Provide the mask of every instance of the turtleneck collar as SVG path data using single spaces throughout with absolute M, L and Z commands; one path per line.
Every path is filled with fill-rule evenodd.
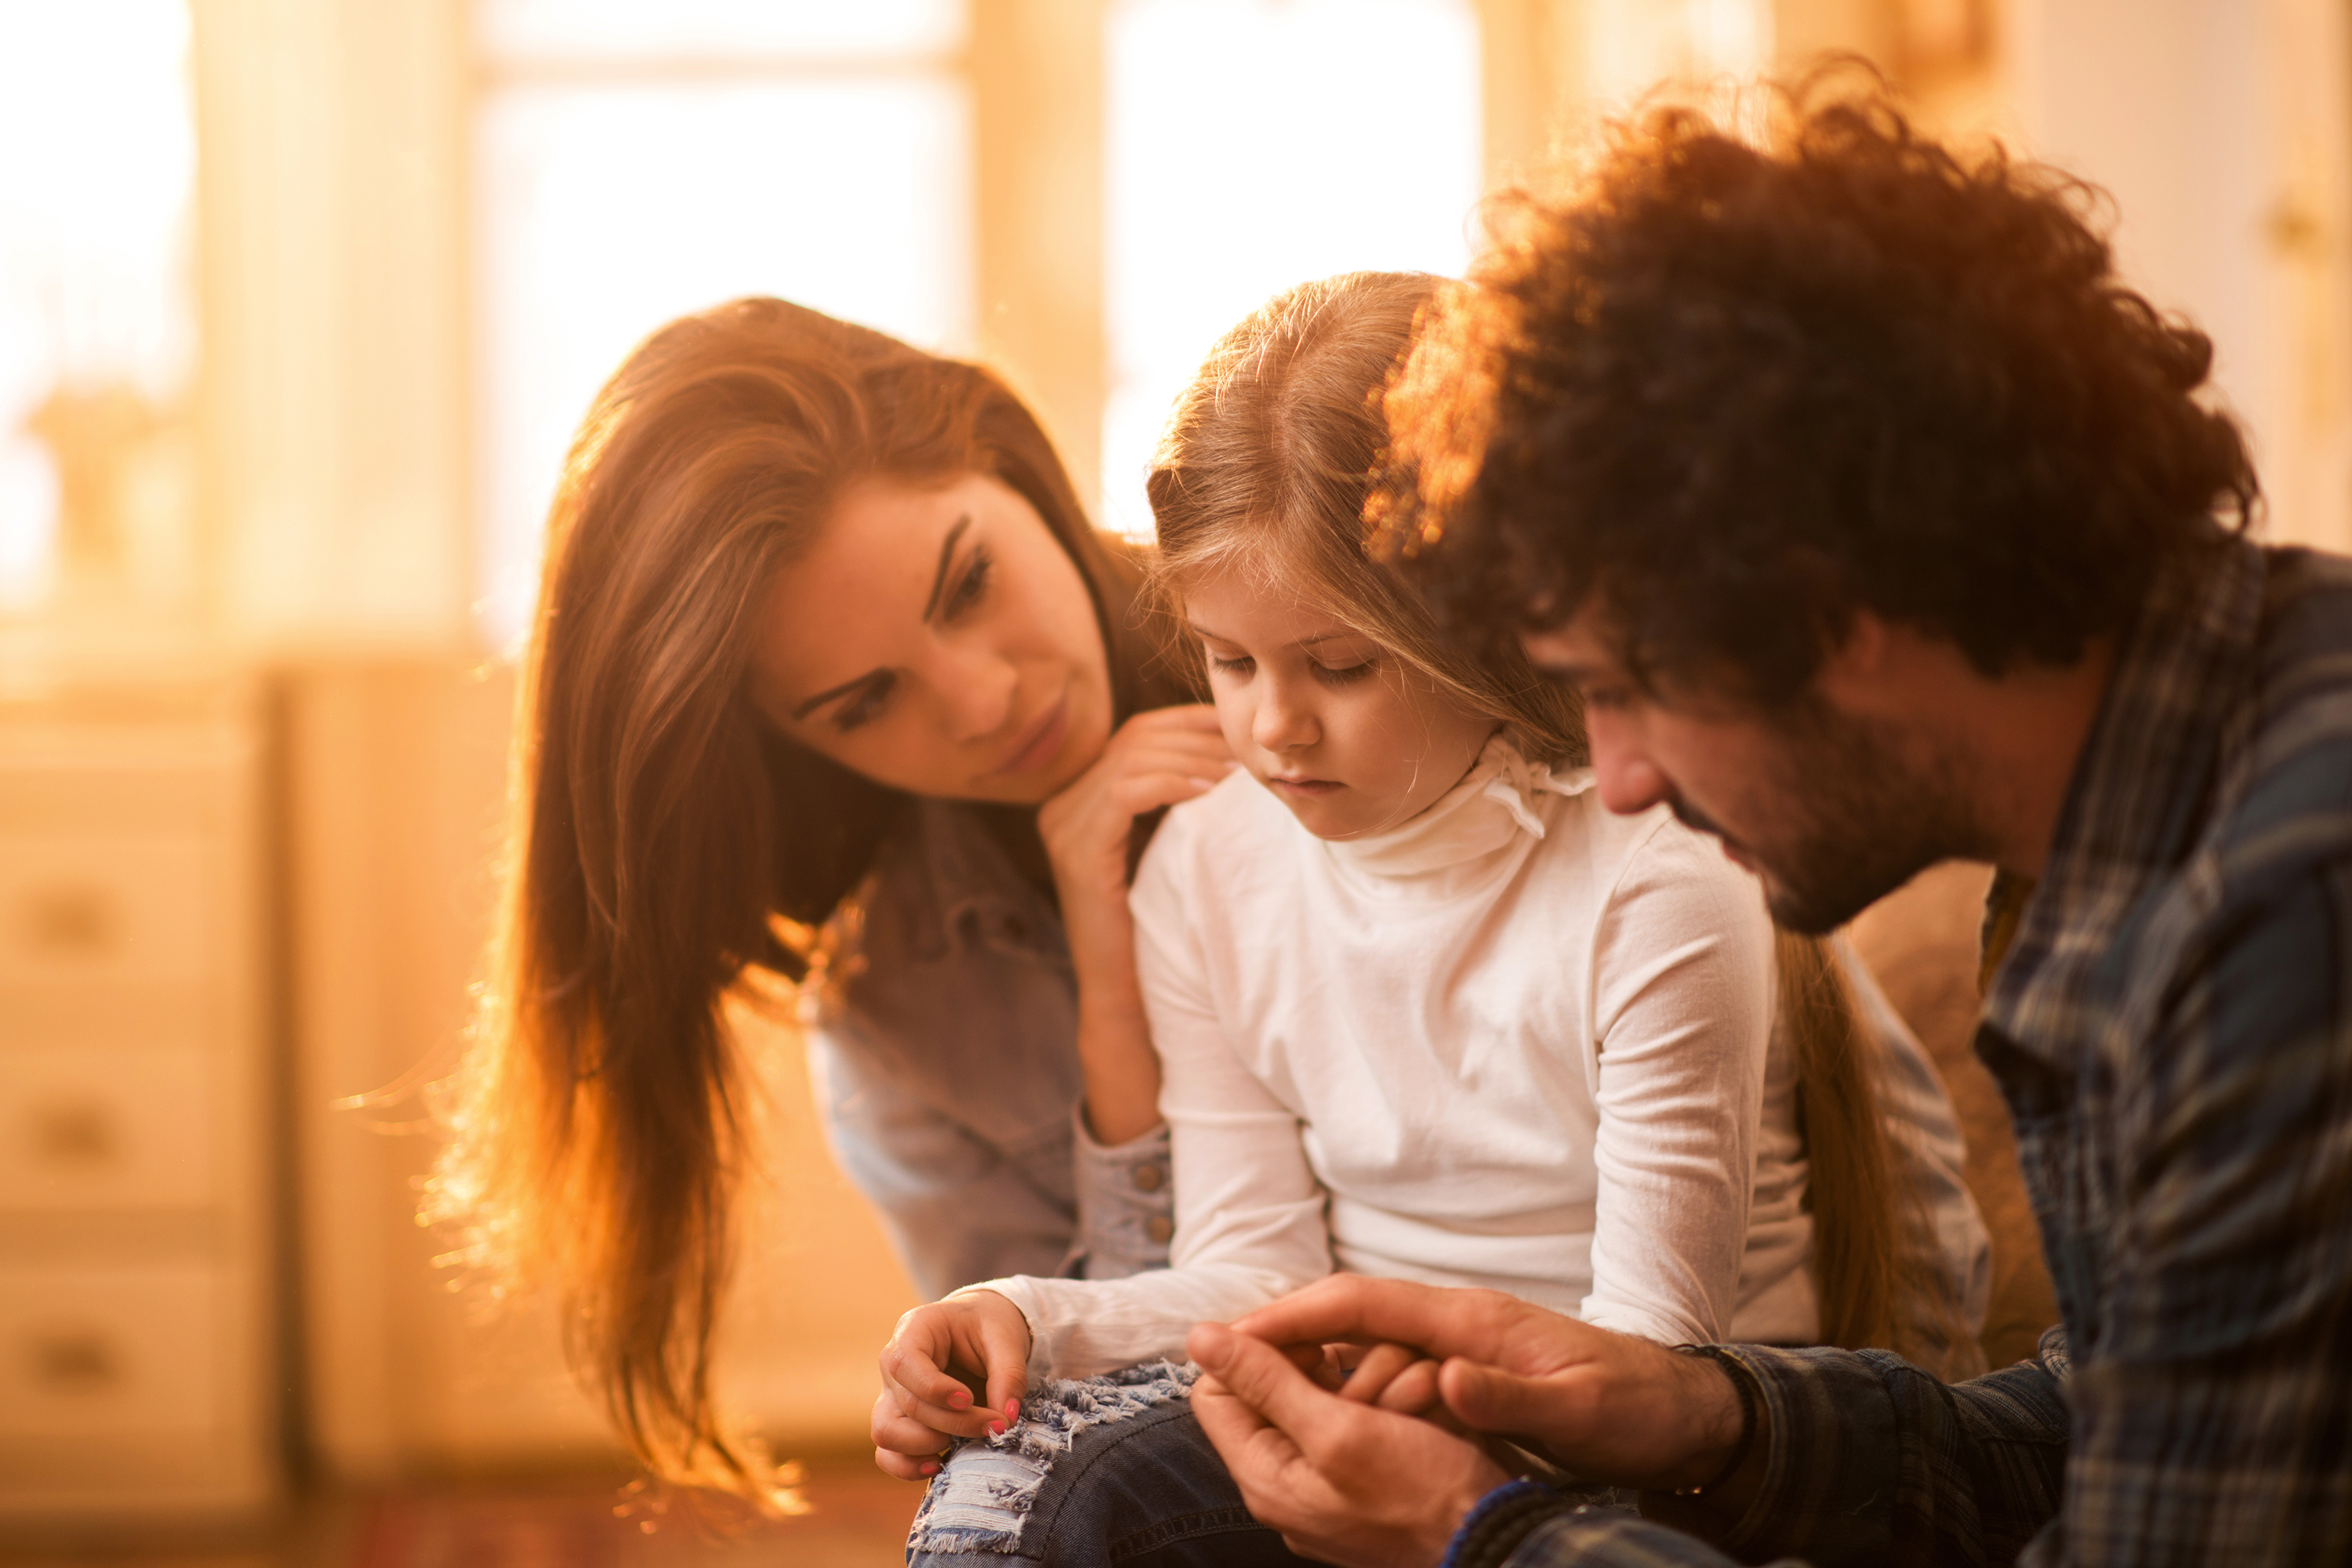
M 1324 841 L 1335 861 L 1353 871 L 1382 879 L 1414 878 L 1471 863 L 1507 848 L 1522 837 L 1538 841 L 1545 836 L 1544 796 L 1572 796 L 1591 786 L 1589 768 L 1557 776 L 1547 766 L 1528 761 L 1502 733 L 1488 740 L 1469 771 L 1452 789 L 1417 815 L 1392 829 L 1362 838 Z

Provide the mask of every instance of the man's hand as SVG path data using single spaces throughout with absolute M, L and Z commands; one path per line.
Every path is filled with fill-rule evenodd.
M 1010 1300 L 991 1290 L 975 1290 L 910 1310 L 903 1316 L 879 1359 L 884 1385 L 871 1415 L 877 1467 L 900 1479 L 922 1480 L 939 1470 L 939 1458 L 952 1438 L 1002 1432 L 1018 1416 L 1031 1337 L 1026 1319 Z M 973 1384 L 984 1389 L 983 1403 L 975 1408 Z
M 1235 1321 L 1232 1329 L 1279 1347 L 1384 1342 L 1408 1346 L 1440 1363 L 1433 1381 L 1446 1408 L 1470 1428 L 1532 1440 L 1564 1468 L 1591 1479 L 1659 1490 L 1706 1484 L 1717 1477 L 1738 1445 L 1741 1416 L 1738 1395 L 1721 1367 L 1643 1340 L 1610 1332 L 1495 1291 L 1448 1289 L 1337 1274 Z M 1768 1444 L 1761 1427 L 1741 1480 L 1751 1486 Z
M 1368 1401 L 1324 1392 L 1278 1350 L 1216 1323 L 1195 1326 L 1186 1349 L 1205 1372 L 1192 1392 L 1194 1414 L 1234 1479 L 1252 1514 L 1299 1553 L 1358 1568 L 1423 1568 L 1439 1562 L 1465 1514 L 1489 1490 L 1508 1479 L 1477 1447 L 1431 1424 Z

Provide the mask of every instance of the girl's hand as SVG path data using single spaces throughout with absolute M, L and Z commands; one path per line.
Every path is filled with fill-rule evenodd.
M 1129 847 L 1134 820 L 1140 814 L 1196 797 L 1220 782 L 1236 765 L 1217 727 L 1213 708 L 1199 705 L 1139 713 L 1122 725 L 1092 767 L 1039 810 L 1039 830 L 1051 859 L 1079 996 L 1078 1039 L 1087 1121 L 1097 1138 L 1115 1146 L 1142 1135 L 1158 1124 L 1159 1063 L 1150 1043 L 1135 963 L 1133 926 L 1128 905 Z
M 940 1458 L 951 1439 L 1003 1432 L 1017 1418 L 1032 1336 L 1025 1318 L 1009 1300 L 992 1291 L 978 1290 L 913 1310 L 902 1317 L 879 1359 L 884 1387 L 873 1412 L 871 1428 L 878 1468 L 900 1479 L 920 1480 L 938 1472 Z M 983 1402 L 975 1407 L 971 1383 L 984 1390 Z
M 1083 978 L 1087 959 L 1106 944 L 1088 941 L 1099 931 L 1108 914 L 1123 927 L 1132 821 L 1139 815 L 1196 797 L 1215 785 L 1236 765 L 1208 704 L 1155 710 L 1130 717 L 1115 733 L 1093 765 L 1040 808 L 1038 828 L 1051 859 L 1076 964 Z

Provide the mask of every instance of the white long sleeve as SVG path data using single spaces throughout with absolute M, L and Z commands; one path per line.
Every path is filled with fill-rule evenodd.
M 1629 820 L 1606 814 L 1582 777 L 1555 782 L 1501 748 L 1446 801 L 1383 839 L 1345 846 L 1317 842 L 1245 776 L 1170 815 L 1139 873 L 1134 897 L 1139 959 L 1171 1130 L 1178 1225 L 1170 1270 L 1101 1283 L 1026 1278 L 991 1283 L 1019 1304 L 1035 1333 L 1031 1375 L 1076 1375 L 1181 1352 L 1192 1322 L 1230 1318 L 1338 1268 L 1447 1284 L 1491 1286 L 1618 1329 L 1668 1341 L 1720 1339 L 1742 1303 L 1802 1271 L 1810 1223 L 1795 1201 L 1803 1179 L 1763 1156 L 1794 1153 L 1793 1126 L 1759 1140 L 1772 1009 L 1770 932 L 1755 884 L 1662 811 Z M 1750 1237 L 1750 1189 L 1761 1163 L 1792 1199 L 1766 1246 Z

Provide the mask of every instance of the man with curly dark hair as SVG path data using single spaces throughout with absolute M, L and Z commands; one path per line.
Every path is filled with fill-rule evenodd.
M 2210 344 L 2118 282 L 2086 188 L 2028 163 L 1957 159 L 1872 95 L 1788 103 L 1770 134 L 1742 138 L 1689 112 L 1659 111 L 1620 132 L 1578 186 L 1525 199 L 1391 395 L 1391 469 L 1373 518 L 1466 636 L 1515 637 L 1585 700 L 1598 787 L 1617 810 L 1667 805 L 1758 874 L 1785 924 L 1825 931 L 1942 858 L 1994 863 L 1979 1050 L 2010 1102 L 2063 1316 L 2031 1361 L 1950 1387 L 1883 1352 L 1650 1346 L 1502 1298 L 1339 1277 L 1192 1342 L 1208 1376 L 1195 1406 L 1260 1519 L 1333 1561 L 1518 1564 L 1759 1561 L 2255 1564 L 2352 1561 L 2352 561 L 2250 541 L 2258 488 L 2236 427 L 2203 396 Z M 1513 1435 L 1580 1474 L 1645 1489 L 1644 1517 L 1574 1506 L 1429 1423 L 1321 1393 L 1275 1348 L 1345 1338 L 1402 1342 L 1431 1358 L 1380 1402 Z

